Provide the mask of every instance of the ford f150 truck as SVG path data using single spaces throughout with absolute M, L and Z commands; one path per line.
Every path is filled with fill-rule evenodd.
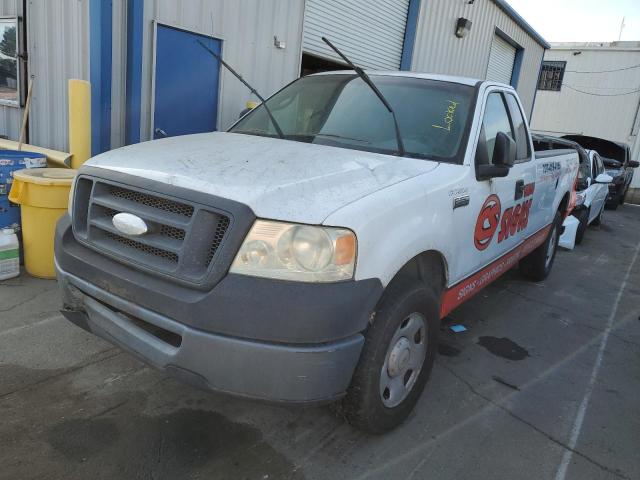
M 372 432 L 385 432 L 405 420 L 423 391 L 435 360 L 440 319 L 517 264 L 524 275 L 538 282 L 549 274 L 577 175 L 578 159 L 575 149 L 535 153 L 521 103 L 512 87 L 486 81 L 424 74 L 371 72 L 369 77 L 388 102 L 389 109 L 358 73 L 343 71 L 309 76 L 296 80 L 242 118 L 229 131 L 170 138 L 121 148 L 95 157 L 81 168 L 74 185 L 69 212 L 57 226 L 55 256 L 66 318 L 186 382 L 218 392 L 288 404 L 340 403 L 344 416 L 357 427 Z

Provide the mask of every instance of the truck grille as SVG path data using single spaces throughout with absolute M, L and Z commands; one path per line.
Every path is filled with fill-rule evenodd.
M 142 269 L 172 276 L 190 283 L 201 283 L 205 280 L 230 229 L 231 218 L 224 212 L 183 199 L 174 198 L 132 187 L 120 185 L 103 179 L 82 176 L 77 181 L 74 197 L 73 227 L 76 238 L 87 245 L 120 261 Z M 148 227 L 148 232 L 140 236 L 131 237 L 116 229 L 112 221 L 114 215 L 123 212 L 133 214 L 143 219 Z

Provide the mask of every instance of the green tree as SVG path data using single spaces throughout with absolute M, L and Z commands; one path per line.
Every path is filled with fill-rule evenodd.
M 2 39 L 0 42 L 0 53 L 8 57 L 16 58 L 16 53 L 17 51 L 16 46 L 17 40 L 16 29 L 15 25 L 10 27 L 5 27 Z

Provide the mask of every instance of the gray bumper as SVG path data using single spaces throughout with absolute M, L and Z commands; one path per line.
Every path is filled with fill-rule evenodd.
M 63 313 L 70 321 L 134 354 L 144 361 L 182 380 L 202 388 L 267 401 L 289 403 L 321 403 L 331 401 L 343 395 L 349 384 L 360 355 L 364 339 L 361 333 L 330 343 L 297 345 L 246 340 L 199 330 L 134 304 L 64 271 L 56 264 L 59 283 L 63 296 L 65 307 Z

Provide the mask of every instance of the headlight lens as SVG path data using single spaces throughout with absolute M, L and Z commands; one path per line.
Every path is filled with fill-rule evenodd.
M 299 225 L 273 221 L 257 220 L 253 226 L 236 257 L 230 271 L 234 273 L 261 277 L 306 282 L 333 282 L 353 279 L 356 256 L 356 238 L 354 233 L 347 229 L 315 226 Z

